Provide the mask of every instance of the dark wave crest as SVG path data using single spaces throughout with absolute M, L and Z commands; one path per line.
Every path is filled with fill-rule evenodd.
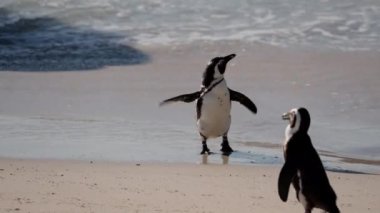
M 90 29 L 76 27 L 68 25 L 50 17 L 38 17 L 36 18 L 21 18 L 13 22 L 6 23 L 0 26 L 0 71 L 58 71 L 89 70 L 98 69 L 107 66 L 114 66 L 138 64 L 145 63 L 150 60 L 149 56 L 145 53 L 131 46 L 123 44 L 121 40 L 126 38 L 126 35 L 122 35 L 115 33 L 109 33 L 101 32 Z M 13 13 L 6 9 L 0 9 L 0 17 L 10 17 Z

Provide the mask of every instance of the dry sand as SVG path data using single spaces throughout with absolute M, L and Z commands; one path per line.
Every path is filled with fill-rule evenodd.
M 276 183 L 280 167 L 272 166 L 206 165 L 187 164 L 125 163 L 118 163 L 71 161 L 0 159 L 0 212 L 146 212 L 289 212 L 303 212 L 303 208 L 295 199 L 294 190 L 290 190 L 290 200 L 284 204 L 277 195 Z M 336 173 L 327 172 L 330 180 L 338 196 L 338 204 L 342 212 L 380 212 L 380 195 L 379 191 L 380 175 Z

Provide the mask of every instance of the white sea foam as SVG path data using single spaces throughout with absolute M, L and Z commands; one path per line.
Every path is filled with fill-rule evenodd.
M 202 40 L 208 41 L 229 40 L 243 40 L 285 46 L 304 44 L 320 48 L 328 48 L 348 50 L 363 49 L 380 50 L 380 2 L 375 0 L 369 0 L 358 2 L 353 0 L 323 1 L 316 1 L 286 0 L 279 2 L 254 0 L 256 1 L 216 1 L 196 0 L 192 1 L 178 0 L 157 1 L 150 0 L 132 1 L 113 0 L 96 0 L 92 1 L 78 0 L 52 0 L 48 1 L 42 0 L 25 1 L 2 0 L 0 4 L 0 27 L 9 24 L 14 23 L 21 19 L 28 19 L 42 17 L 48 17 L 70 26 L 91 28 L 95 30 L 115 33 L 131 39 L 120 39 L 129 40 L 146 45 L 165 45 L 173 43 L 187 43 Z M 51 37 L 55 34 L 51 32 Z

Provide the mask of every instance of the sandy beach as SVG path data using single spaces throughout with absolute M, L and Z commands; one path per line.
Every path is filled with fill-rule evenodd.
M 118 163 L 73 161 L 0 159 L 0 212 L 154 212 L 288 212 L 303 212 L 303 208 L 296 200 L 292 189 L 287 203 L 282 203 L 277 194 L 276 184 L 280 166 L 258 166 L 220 165 L 215 164 L 203 165 L 190 164 L 132 163 Z M 380 196 L 378 192 L 380 181 L 380 176 L 376 175 L 337 173 L 328 172 L 328 176 L 338 196 L 338 205 L 343 213 L 370 212 L 376 213 L 380 211 Z
M 306 2 L 297 0 L 289 0 L 276 4 L 270 1 L 163 1 L 128 1 L 116 0 L 88 1 L 82 0 L 72 1 L 50 0 L 21 1 L 4 0 L 0 5 L 0 212 L 251 212 L 302 212 L 303 208 L 296 200 L 292 189 L 289 202 L 283 204 L 277 194 L 277 179 L 283 160 L 282 146 L 286 124 L 280 116 L 294 107 L 306 107 L 311 115 L 310 137 L 323 162 L 331 182 L 338 196 L 338 205 L 342 212 L 380 212 L 380 121 L 380 24 L 380 3 L 374 0 L 359 2 L 353 0 L 321 1 Z M 228 63 L 224 77 L 229 88 L 243 93 L 255 103 L 259 113 L 253 114 L 236 102 L 232 102 L 231 123 L 228 134 L 230 144 L 234 151 L 229 157 L 219 154 L 221 138 L 208 140 L 208 146 L 215 154 L 201 157 L 201 140 L 197 130 L 195 104 L 176 103 L 159 108 L 162 100 L 181 94 L 199 91 L 203 71 L 210 59 L 233 53 L 237 56 Z

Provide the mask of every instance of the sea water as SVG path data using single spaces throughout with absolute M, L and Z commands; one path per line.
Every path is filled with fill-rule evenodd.
M 89 35 L 85 32 L 102 32 L 104 36 L 108 36 L 116 42 L 127 43 L 135 43 L 147 45 L 180 44 L 198 41 L 242 40 L 281 46 L 288 46 L 299 45 L 346 50 L 380 50 L 380 2 L 376 0 L 365 0 L 361 1 L 349 0 L 319 0 L 315 1 L 289 0 L 278 1 L 274 0 L 195 0 L 191 1 L 181 0 L 91 0 L 1 0 L 0 5 L 0 44 L 5 44 L 17 46 L 18 42 L 32 41 L 46 45 L 74 45 L 82 42 L 93 44 L 104 38 Z M 39 48 L 39 44 L 30 44 L 32 48 Z M 62 39 L 70 41 L 63 44 Z

